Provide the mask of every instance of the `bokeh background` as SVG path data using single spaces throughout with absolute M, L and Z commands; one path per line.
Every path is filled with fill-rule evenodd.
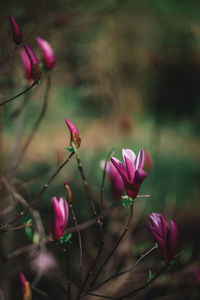
M 199 205 L 200 153 L 199 148 L 200 108 L 200 3 L 196 1 L 123 0 L 45 1 L 9 1 L 0 3 L 0 49 L 1 59 L 14 48 L 8 14 L 12 14 L 18 22 L 22 30 L 25 43 L 29 44 L 41 59 L 41 55 L 34 38 L 38 36 L 48 40 L 54 50 L 56 61 L 55 68 L 51 73 L 52 81 L 47 112 L 26 153 L 25 157 L 11 178 L 12 182 L 20 193 L 30 201 L 66 156 L 70 138 L 64 119 L 68 118 L 78 127 L 82 140 L 80 152 L 85 171 L 94 199 L 98 200 L 102 174 L 100 163 L 114 147 L 116 156 L 121 160 L 121 148 L 130 148 L 137 153 L 142 146 L 149 157 L 146 167 L 148 177 L 142 185 L 140 193 L 152 196 L 137 200 L 135 206 L 135 222 L 127 239 L 121 247 L 106 269 L 107 275 L 128 265 L 154 242 L 145 228 L 148 218 L 147 213 L 154 211 L 163 213 L 167 220 L 174 219 L 178 224 L 180 233 L 179 252 L 183 251 L 173 271 L 166 274 L 150 289 L 139 295 L 137 299 L 199 299 L 200 265 L 198 261 L 200 256 L 199 245 Z M 39 85 L 30 91 L 29 101 L 21 114 L 16 118 L 12 118 L 13 113 L 23 101 L 22 97 L 3 107 L 0 112 L 1 118 L 0 131 L 1 157 L 0 171 L 3 176 L 7 176 L 12 168 L 40 112 L 45 91 L 46 79 L 44 75 Z M 74 158 L 42 196 L 36 207 L 40 211 L 47 235 L 51 233 L 52 220 L 51 199 L 55 194 L 58 198 L 64 194 L 63 181 L 67 181 L 72 188 L 76 200 L 74 207 L 80 223 L 91 217 L 87 200 Z M 1 264 L 2 290 L 6 299 L 16 299 L 19 286 L 17 275 L 20 270 L 32 281 L 36 273 L 30 267 L 31 262 L 30 255 L 26 253 Z M 0 85 L 1 101 L 19 92 L 27 85 L 22 64 L 17 50 L 13 57 L 1 68 Z M 59 299 L 65 299 L 64 282 L 65 269 L 58 266 L 55 272 L 44 275 L 40 281 L 40 288 L 48 294 L 49 299 L 54 299 L 55 295 L 59 295 Z M 119 202 L 110 221 L 106 219 L 107 239 L 107 250 L 113 244 L 126 222 L 127 212 Z M 23 231 L 6 233 L 1 236 L 1 257 L 15 249 L 31 243 Z M 129 289 L 128 284 L 143 282 L 149 268 L 147 259 L 136 271 L 134 278 L 130 276 L 114 283 L 106 290 L 119 292 Z M 94 243 L 87 241 L 94 238 L 95 231 L 83 231 L 83 237 L 87 244 L 87 260 L 95 251 Z M 108 182 L 106 182 L 105 193 L 108 205 L 113 203 Z M 1 223 L 7 222 L 16 214 L 16 210 L 6 215 L 1 215 Z M 149 262 L 153 270 L 160 257 L 158 252 Z M 1 210 L 8 205 L 9 197 L 2 195 Z M 59 250 L 49 248 L 52 254 L 59 256 Z M 77 250 L 72 250 L 72 258 L 78 255 Z M 77 275 L 74 270 L 72 277 L 76 283 Z M 36 293 L 36 299 L 44 299 L 42 295 Z M 76 237 L 72 249 L 77 242 Z M 15 209 L 20 212 L 20 206 Z M 5 192 L 2 186 L 1 193 Z

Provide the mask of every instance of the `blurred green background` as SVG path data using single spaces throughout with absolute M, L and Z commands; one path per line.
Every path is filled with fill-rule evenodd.
M 121 160 L 121 148 L 129 148 L 137 153 L 141 147 L 150 152 L 152 159 L 147 167 L 148 176 L 141 188 L 141 194 L 150 194 L 150 198 L 140 199 L 142 214 L 141 224 L 147 223 L 147 213 L 154 211 L 162 212 L 169 219 L 175 219 L 179 225 L 181 238 L 180 249 L 187 249 L 188 258 L 183 258 L 183 262 L 193 262 L 199 259 L 199 243 L 196 238 L 199 221 L 200 138 L 199 140 L 200 117 L 200 1 L 123 0 L 45 1 L 10 1 L 2 1 L 0 8 L 1 15 L 0 52 L 2 59 L 13 47 L 12 34 L 7 15 L 12 14 L 18 22 L 22 30 L 25 43 L 29 44 L 41 59 L 41 55 L 34 38 L 39 36 L 47 40 L 55 51 L 56 64 L 52 74 L 52 85 L 49 96 L 48 110 L 23 160 L 13 178 L 15 184 L 21 193 L 30 200 L 41 188 L 57 165 L 57 152 L 61 154 L 61 162 L 66 156 L 70 138 L 64 119 L 69 118 L 79 130 L 82 141 L 80 153 L 84 167 L 94 198 L 98 201 L 102 173 L 100 162 L 113 147 L 116 155 Z M 1 173 L 6 176 L 12 168 L 40 112 L 45 90 L 46 79 L 43 75 L 41 83 L 30 92 L 30 98 L 22 114 L 14 120 L 9 121 L 12 113 L 23 102 L 23 97 L 5 106 L 1 112 Z M 75 195 L 75 209 L 81 222 L 89 217 L 89 208 L 74 158 L 65 168 L 41 198 L 36 207 L 40 209 L 47 231 L 50 232 L 51 224 L 50 214 L 52 195 L 60 196 L 64 195 L 63 181 L 67 181 L 71 186 Z M 17 51 L 1 71 L 0 86 L 1 101 L 21 91 L 26 84 L 23 67 Z M 108 182 L 106 182 L 105 192 L 107 201 L 112 203 L 111 195 Z

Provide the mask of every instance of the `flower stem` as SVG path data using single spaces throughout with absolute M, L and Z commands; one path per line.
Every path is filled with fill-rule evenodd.
M 36 81 L 35 80 L 32 84 L 32 85 L 29 86 L 24 90 L 18 94 L 13 97 L 3 101 L 3 102 L 0 103 L 0 106 L 4 105 L 10 102 L 24 94 L 30 90 L 37 84 L 39 83 Z
M 58 174 L 62 169 L 69 161 L 73 155 L 75 153 L 70 153 L 70 154 L 60 167 L 57 169 L 48 181 L 43 187 L 40 191 L 28 205 L 22 212 L 11 221 L 7 224 L 4 225 L 0 227 L 0 233 L 9 231 L 10 226 L 18 220 L 25 215 L 25 214 L 38 200 L 43 193 L 48 187 Z
M 71 210 L 72 215 L 74 222 L 77 232 L 78 236 L 80 253 L 79 260 L 80 276 L 80 281 L 79 285 L 81 288 L 82 282 L 82 260 L 83 254 L 82 245 L 82 241 L 80 231 L 77 223 L 75 214 L 73 208 L 72 204 L 71 206 L 70 204 L 69 206 Z
M 154 246 L 145 253 L 141 255 L 139 259 L 135 262 L 135 264 L 128 269 L 124 271 L 123 271 L 111 276 L 105 280 L 97 286 L 89 290 L 88 292 L 90 292 L 97 289 L 101 287 L 105 284 L 111 280 L 123 275 L 133 270 L 138 264 L 141 260 L 142 260 L 154 250 L 159 247 L 157 245 L 156 243 Z
M 120 243 L 124 237 L 128 230 L 132 220 L 133 216 L 133 200 L 131 200 L 130 207 L 130 213 L 129 218 L 127 222 L 126 226 L 122 234 L 113 248 L 104 261 L 97 273 L 90 285 L 92 287 L 96 281 L 97 279 L 104 267 L 110 259 L 118 247 Z

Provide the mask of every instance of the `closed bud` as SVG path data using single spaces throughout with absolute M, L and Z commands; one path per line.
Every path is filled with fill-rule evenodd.
M 21 299 L 24 300 L 32 300 L 32 295 L 31 291 L 30 284 L 27 280 L 23 273 L 20 272 L 19 274 L 20 278 L 21 286 Z
M 65 119 L 65 121 L 70 131 L 71 136 L 71 140 L 70 145 L 73 141 L 77 149 L 78 148 L 79 148 L 81 143 L 81 139 L 79 135 L 79 133 L 77 129 L 72 122 L 67 119 Z
M 65 182 L 64 181 L 64 186 L 67 192 L 67 200 L 69 204 L 73 204 L 74 202 L 74 196 L 72 191 L 69 185 Z
M 21 31 L 18 24 L 17 23 L 13 16 L 10 15 L 8 16 L 11 23 L 13 34 L 13 39 L 16 45 L 17 45 L 21 44 L 22 40 L 22 36 Z
M 37 57 L 36 57 L 34 52 L 33 51 L 28 45 L 24 45 L 24 49 L 25 49 L 28 56 L 30 60 L 31 64 L 31 76 L 34 81 L 37 81 L 41 79 L 42 72 L 41 71 Z

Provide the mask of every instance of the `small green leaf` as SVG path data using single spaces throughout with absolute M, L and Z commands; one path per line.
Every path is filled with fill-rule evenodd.
M 69 147 L 64 148 L 66 149 L 70 152 L 74 152 L 73 146 L 72 148 L 71 146 Z
M 148 275 L 148 277 L 146 281 L 146 284 L 149 285 L 155 276 L 156 275 L 152 273 L 151 270 L 149 270 Z
M 130 199 L 130 197 L 126 195 L 127 196 L 122 196 L 123 204 L 122 202 L 123 207 L 127 208 L 128 207 L 130 206 L 132 199 L 131 197 Z
M 30 215 L 27 213 L 24 217 L 24 223 L 26 224 L 30 224 L 32 221 Z
M 72 233 L 69 233 L 64 235 L 59 239 L 59 243 L 64 243 L 68 242 L 71 243 L 70 239 L 72 235 Z
M 33 236 L 32 229 L 29 227 L 25 227 L 25 232 L 27 236 L 30 240 L 33 240 Z

